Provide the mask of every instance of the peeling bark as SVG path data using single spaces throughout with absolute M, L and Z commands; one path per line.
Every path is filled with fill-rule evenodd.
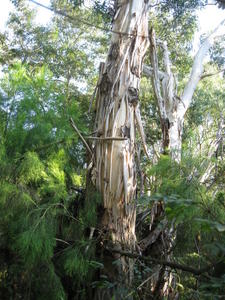
M 171 70 L 171 64 L 168 50 L 166 42 L 160 42 L 160 45 L 163 51 L 163 60 L 165 69 L 163 72 L 159 71 L 157 53 L 157 44 L 154 31 L 152 28 L 149 35 L 150 37 L 150 56 L 152 68 L 152 73 L 151 77 L 152 81 L 153 89 L 156 97 L 160 115 L 161 126 L 163 138 L 163 150 L 165 154 L 169 151 L 173 159 L 180 162 L 181 143 L 181 139 L 183 123 L 179 118 L 177 111 L 178 103 L 179 99 L 176 95 L 176 81 L 173 74 Z M 144 68 L 145 74 L 149 75 L 150 73 L 148 68 Z
M 136 123 L 143 141 L 145 151 L 147 152 L 146 147 L 143 129 L 141 123 L 139 108 L 139 87 L 142 69 L 142 64 L 145 53 L 148 46 L 148 5 L 146 0 L 134 0 L 132 1 L 117 1 L 116 13 L 113 22 L 111 45 L 109 51 L 106 63 L 101 65 L 101 73 L 98 86 L 96 100 L 96 113 L 95 130 L 99 133 L 94 142 L 94 149 L 96 165 L 93 169 L 92 176 L 92 181 L 101 194 L 103 199 L 104 214 L 102 218 L 102 226 L 116 249 L 127 249 L 134 250 L 136 245 L 135 225 L 136 219 L 136 209 L 134 197 L 136 189 L 135 150 L 135 143 Z M 121 268 L 122 273 L 127 273 L 124 279 L 128 285 L 132 280 L 133 264 L 131 259 L 121 258 L 122 267 Z M 115 275 L 111 274 L 115 280 Z
M 165 41 L 156 41 L 154 30 L 152 28 L 149 35 L 150 37 L 150 53 L 151 67 L 144 66 L 143 70 L 145 75 L 151 77 L 155 95 L 159 109 L 163 139 L 163 148 L 165 153 L 169 152 L 173 160 L 177 161 L 179 163 L 181 159 L 181 154 L 182 138 L 184 117 L 187 111 L 190 106 L 193 95 L 199 81 L 201 80 L 203 71 L 203 62 L 208 53 L 210 48 L 213 44 L 217 32 L 220 27 L 225 21 L 224 19 L 204 41 L 195 56 L 189 79 L 180 98 L 177 94 L 177 84 L 175 75 L 172 73 L 169 52 Z M 161 47 L 163 54 L 163 62 L 164 70 L 160 72 L 158 65 L 157 50 L 157 46 Z

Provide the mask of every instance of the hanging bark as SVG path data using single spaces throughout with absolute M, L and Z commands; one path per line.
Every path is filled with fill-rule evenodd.
M 181 151 L 184 117 L 191 103 L 193 95 L 198 83 L 202 78 L 204 60 L 208 53 L 210 48 L 213 44 L 216 34 L 218 30 L 225 20 L 223 20 L 208 37 L 204 40 L 195 57 L 189 79 L 181 96 L 177 96 L 177 83 L 175 75 L 171 72 L 171 63 L 169 53 L 166 42 L 158 41 L 156 40 L 154 30 L 151 28 L 150 35 L 150 53 L 151 67 L 144 66 L 144 72 L 146 76 L 151 77 L 154 91 L 157 103 L 159 109 L 163 139 L 163 144 L 164 152 L 169 152 L 173 160 L 177 161 L 179 163 L 181 159 Z M 163 62 L 164 70 L 159 72 L 157 53 L 157 46 L 161 47 L 163 54 Z
M 136 219 L 136 208 L 134 198 L 136 187 L 135 152 L 135 143 L 136 123 L 144 144 L 144 148 L 146 147 L 139 109 L 139 87 L 142 69 L 142 64 L 145 53 L 148 46 L 148 5 L 146 0 L 131 0 L 129 1 L 116 1 L 116 5 L 115 14 L 113 22 L 111 44 L 105 64 L 101 64 L 100 73 L 96 98 L 96 111 L 95 130 L 97 133 L 95 137 L 93 146 L 95 159 L 95 164 L 92 171 L 92 182 L 102 196 L 104 211 L 101 221 L 102 230 L 107 233 L 104 236 L 104 243 L 110 240 L 114 248 L 134 250 L 136 245 L 135 225 Z M 132 281 L 133 265 L 133 260 L 122 257 L 120 261 L 121 267 L 122 280 L 128 284 Z M 118 273 L 115 275 L 112 265 L 112 261 L 117 257 L 115 253 L 115 257 L 109 258 L 105 265 L 105 269 L 108 269 L 108 276 L 115 280 Z M 104 299 L 108 299 L 105 294 Z
M 157 53 L 157 47 L 155 35 L 153 28 L 150 32 L 150 56 L 152 67 L 153 72 L 152 79 L 153 87 L 159 109 L 160 115 L 161 126 L 163 137 L 163 148 L 165 154 L 169 150 L 172 156 L 175 160 L 179 160 L 178 154 L 180 151 L 181 130 L 179 130 L 179 126 L 181 126 L 176 114 L 176 109 L 178 100 L 175 96 L 176 82 L 173 74 L 171 71 L 171 64 L 168 50 L 166 42 L 160 42 L 160 45 L 163 50 L 163 59 L 165 70 L 160 76 L 159 71 Z

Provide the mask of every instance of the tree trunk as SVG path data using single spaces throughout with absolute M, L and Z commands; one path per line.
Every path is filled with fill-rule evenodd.
M 166 71 L 160 72 L 158 68 L 157 48 L 157 44 L 154 31 L 155 30 L 151 29 L 150 34 L 150 57 L 152 68 L 146 70 L 145 68 L 145 73 L 151 74 L 154 92 L 156 97 L 157 103 L 159 110 L 161 125 L 162 132 L 162 136 L 163 152 L 168 153 L 169 152 L 171 156 L 175 161 L 180 162 L 181 156 L 181 141 L 182 135 L 183 121 L 182 117 L 180 117 L 178 109 L 179 105 L 179 99 L 176 95 L 176 81 L 174 76 L 171 70 L 171 64 L 169 56 L 169 53 L 166 42 L 160 42 L 159 44 L 163 51 L 163 62 L 165 70 Z
M 182 132 L 183 122 L 176 117 L 177 118 L 171 118 L 161 119 L 162 135 L 163 152 L 166 154 L 169 152 L 173 160 L 178 161 L 180 161 L 181 157 L 181 148 Z
M 151 67 L 144 66 L 144 74 L 152 78 L 153 87 L 159 110 L 163 139 L 163 148 L 165 153 L 169 152 L 173 160 L 180 163 L 181 159 L 182 134 L 183 130 L 184 117 L 191 103 L 193 95 L 199 81 L 201 80 L 203 71 L 203 62 L 209 51 L 209 50 L 213 43 L 217 32 L 220 27 L 225 21 L 224 19 L 204 41 L 200 47 L 195 57 L 189 79 L 184 89 L 183 93 L 180 98 L 177 94 L 177 83 L 175 75 L 171 72 L 171 63 L 166 41 L 157 41 L 153 29 L 150 30 L 150 55 Z M 164 70 L 162 71 L 158 69 L 157 45 L 161 47 L 163 54 L 163 62 Z
M 135 227 L 136 217 L 136 207 L 134 198 L 136 187 L 135 152 L 135 140 L 136 122 L 140 131 L 142 130 L 140 119 L 139 102 L 139 87 L 142 69 L 142 63 L 148 44 L 148 5 L 146 0 L 132 0 L 128 1 L 117 1 L 113 23 L 111 45 L 108 54 L 107 60 L 105 64 L 101 64 L 101 68 L 96 99 L 96 114 L 95 129 L 97 132 L 94 147 L 94 166 L 92 174 L 92 181 L 102 196 L 104 211 L 101 222 L 101 226 L 106 234 L 104 237 L 104 243 L 110 243 L 106 241 L 111 240 L 111 246 L 117 249 L 123 249 L 134 250 L 136 243 Z M 133 263 L 131 259 L 120 258 L 121 267 L 119 271 L 122 275 L 122 281 L 127 285 L 132 282 L 133 267 Z M 111 280 L 118 280 L 111 262 L 117 258 L 114 254 L 105 264 L 106 271 Z M 104 300 L 108 297 L 105 293 Z

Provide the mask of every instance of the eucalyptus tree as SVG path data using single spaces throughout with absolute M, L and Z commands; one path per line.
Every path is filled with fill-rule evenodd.
M 112 241 L 113 248 L 120 249 L 126 249 L 132 251 L 136 249 L 136 235 L 135 231 L 136 213 L 136 206 L 134 197 L 137 185 L 135 167 L 135 145 L 136 125 L 144 140 L 139 107 L 139 88 L 144 56 L 148 46 L 148 1 L 140 0 L 142 1 L 130 1 L 126 2 L 120 1 L 115 1 L 115 13 L 113 21 L 111 43 L 106 62 L 101 64 L 96 101 L 96 113 L 95 130 L 98 133 L 93 137 L 94 143 L 93 157 L 92 180 L 97 189 L 101 194 L 103 203 L 104 211 L 101 222 L 101 226 L 106 230 L 108 238 Z M 123 272 L 122 280 L 128 283 L 132 281 L 133 263 L 130 259 L 121 259 L 121 272 Z M 117 274 L 110 274 L 115 278 Z
M 89 86 L 95 83 L 96 71 L 96 57 L 104 51 L 109 34 L 101 34 L 84 23 L 79 23 L 79 18 L 91 20 L 102 27 L 102 16 L 92 14 L 91 9 L 73 10 L 67 1 L 52 1 L 53 8 L 65 11 L 72 16 L 71 23 L 61 16 L 56 16 L 48 28 L 34 25 L 32 14 L 24 6 L 11 16 L 10 25 L 14 33 L 13 40 L 8 43 L 3 38 L 4 48 L 2 60 L 5 64 L 5 75 L 1 82 L 1 121 L 0 133 L 3 137 L 0 143 L 0 184 L 2 192 L 0 196 L 2 244 L 13 256 L 12 269 L 19 267 L 19 272 L 13 275 L 8 267 L 8 276 L 16 284 L 8 285 L 7 297 L 12 299 L 15 295 L 55 299 L 93 299 L 93 289 L 97 290 L 96 297 L 106 299 L 130 297 L 137 282 L 133 281 L 134 261 L 131 256 L 141 258 L 137 253 L 141 251 L 147 255 L 168 258 L 167 249 L 159 247 L 160 242 L 170 244 L 168 226 L 162 234 L 162 226 L 167 225 L 163 210 L 151 221 L 146 222 L 149 235 L 144 232 L 144 239 L 138 243 L 137 231 L 135 198 L 138 184 L 135 165 L 135 155 L 137 143 L 136 134 L 137 129 L 145 150 L 148 155 L 140 114 L 139 94 L 143 60 L 148 44 L 148 9 L 155 2 L 134 0 L 132 1 L 115 1 L 115 11 L 110 4 L 110 14 L 113 18 L 112 38 L 106 62 L 101 64 L 96 96 L 94 133 L 87 137 L 93 144 L 87 142 L 92 161 L 88 166 L 88 174 L 85 187 L 84 180 L 84 148 L 74 135 L 68 121 L 69 117 L 73 117 L 81 136 L 87 134 L 91 118 L 88 114 Z M 171 279 L 169 268 L 159 267 L 138 270 L 142 287 L 146 284 L 147 295 L 140 295 L 141 300 L 148 297 L 173 297 L 173 293 L 169 294 Z M 182 2 L 167 1 L 162 3 L 164 10 L 173 7 L 179 7 L 180 14 L 200 1 L 186 1 L 182 11 Z M 181 193 L 188 187 L 179 178 L 178 183 Z M 79 89 L 79 80 L 88 84 L 83 90 Z M 169 193 L 176 187 L 168 179 Z M 101 193 L 101 199 L 93 192 L 92 185 Z M 177 174 L 175 167 L 171 173 L 175 182 Z M 156 183 L 159 188 L 164 187 L 161 178 Z M 162 168 L 171 170 L 164 159 Z M 152 207 L 151 218 L 158 212 Z M 143 272 L 151 273 L 151 277 L 145 278 Z M 102 8 L 102 1 L 98 1 L 97 9 Z M 109 14 L 104 18 L 105 22 L 109 22 Z M 83 1 L 70 1 L 79 4 Z M 83 198 L 86 187 L 86 199 Z M 109 30 L 108 24 L 103 29 Z M 123 251 L 130 255 L 122 255 Z
M 171 64 L 168 47 L 166 41 L 157 40 L 153 29 L 151 30 L 150 39 L 150 52 L 151 68 L 145 66 L 144 73 L 152 78 L 153 87 L 159 110 L 163 137 L 163 147 L 165 152 L 169 149 L 171 156 L 175 161 L 180 162 L 181 156 L 182 137 L 184 117 L 187 111 L 190 106 L 193 95 L 199 81 L 207 75 L 202 75 L 204 70 L 203 66 L 204 60 L 213 44 L 215 37 L 220 25 L 223 25 L 224 21 L 204 40 L 195 57 L 189 79 L 185 87 L 181 96 L 178 96 L 178 91 L 177 80 L 171 69 Z M 163 70 L 159 70 L 157 51 L 157 45 L 159 45 L 162 50 L 163 56 Z

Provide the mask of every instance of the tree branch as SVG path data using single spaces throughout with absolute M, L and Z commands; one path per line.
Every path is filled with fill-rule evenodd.
M 213 43 L 215 36 L 216 32 L 225 21 L 225 18 L 213 31 L 204 41 L 202 45 L 200 47 L 194 59 L 194 60 L 189 80 L 184 89 L 183 94 L 181 98 L 185 106 L 186 107 L 180 106 L 182 105 L 179 106 L 180 114 L 183 115 L 185 114 L 187 110 L 190 105 L 193 94 L 195 90 L 203 72 L 203 63 L 206 56 Z
M 174 76 L 171 70 L 171 65 L 170 56 L 166 41 L 164 41 L 160 43 L 160 47 L 162 48 L 163 52 L 163 61 L 165 70 L 165 74 L 166 74 L 165 78 L 162 82 L 162 86 L 163 98 L 165 99 L 167 106 L 169 105 L 171 108 L 174 104 L 174 93 L 175 95 L 174 86 L 175 88 Z
M 170 267 L 174 269 L 177 269 L 194 274 L 194 275 L 198 276 L 210 270 L 214 265 L 214 264 L 200 269 L 196 269 L 192 267 L 173 262 L 162 260 L 157 259 L 146 256 L 143 256 L 137 253 L 127 252 L 129 251 L 124 251 L 116 249 L 108 248 L 110 247 L 105 247 L 106 250 L 110 252 L 117 253 L 123 256 L 129 257 L 130 258 L 139 259 L 143 261 L 154 263 L 159 265 L 166 266 Z
M 223 69 L 213 73 L 209 73 L 203 74 L 200 78 L 200 80 L 205 79 L 203 78 L 210 77 L 216 75 L 225 71 L 225 68 Z
M 93 153 L 89 146 L 84 138 L 81 134 L 77 127 L 76 126 L 71 116 L 70 121 L 72 127 L 77 133 L 81 139 L 89 153 L 90 153 L 92 157 Z
M 34 148 L 33 151 L 40 151 L 44 149 L 48 148 L 55 145 L 62 144 L 66 142 L 66 139 L 62 139 L 62 140 L 57 141 L 46 144 L 39 147 Z

